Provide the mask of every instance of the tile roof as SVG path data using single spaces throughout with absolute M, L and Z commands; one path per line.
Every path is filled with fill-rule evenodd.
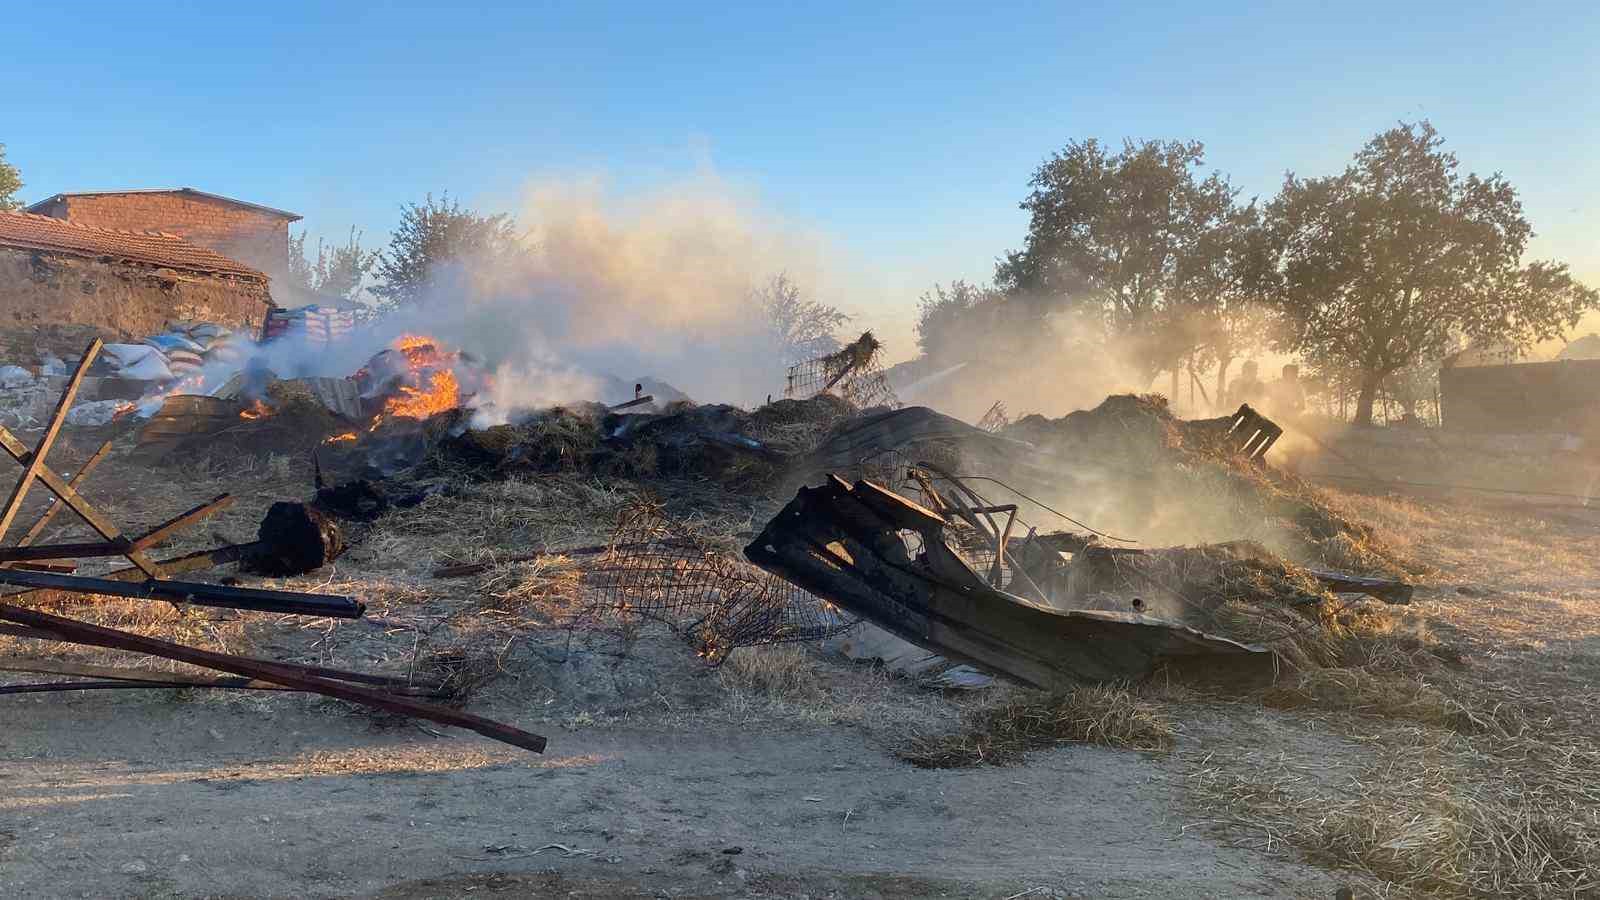
M 141 232 L 97 228 L 50 217 L 21 212 L 0 212 L 0 246 L 55 252 L 91 258 L 101 258 L 206 273 L 213 273 L 263 281 L 268 279 L 264 274 L 224 255 L 163 232 Z
M 283 217 L 291 222 L 301 220 L 302 216 L 291 212 L 199 190 L 188 187 L 174 188 L 138 189 L 99 191 L 87 191 L 58 193 L 30 205 L 25 209 L 30 212 L 44 207 L 59 198 L 105 196 L 140 194 L 184 194 L 206 198 L 234 205 L 258 210 Z

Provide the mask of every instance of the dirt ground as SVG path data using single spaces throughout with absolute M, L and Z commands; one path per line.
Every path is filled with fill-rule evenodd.
M 604 538 L 604 515 L 629 499 L 605 487 L 552 480 L 480 487 L 391 517 L 333 570 L 287 584 L 364 594 L 376 625 L 216 616 L 175 628 L 164 608 L 122 604 L 96 610 L 102 622 L 278 658 L 395 672 L 488 645 L 497 676 L 472 695 L 468 708 L 549 736 L 545 755 L 371 715 L 334 701 L 283 695 L 123 691 L 0 697 L 0 897 L 987 897 L 1330 897 L 1347 885 L 1359 896 L 1406 896 L 1402 878 L 1365 850 L 1320 852 L 1282 808 L 1333 810 L 1386 770 L 1402 780 L 1406 747 L 1437 761 L 1477 753 L 1491 770 L 1499 758 L 1451 730 L 1355 710 L 1287 709 L 1174 692 L 1160 701 L 1180 733 L 1175 750 L 1150 754 L 1078 744 L 1030 754 L 1024 766 L 925 771 L 896 760 L 890 747 L 906 730 L 951 724 L 974 697 L 948 696 L 795 647 L 738 652 L 722 669 L 708 669 L 670 635 L 633 634 L 578 641 L 544 614 L 567 582 L 537 564 L 472 580 L 432 581 L 425 573 L 436 561 L 510 550 L 556 533 L 572 545 Z M 1479 503 L 1344 495 L 1341 499 L 1439 571 L 1417 593 L 1417 618 L 1466 651 L 1469 682 L 1537 711 L 1555 697 L 1565 708 L 1545 726 L 1592 734 L 1600 704 L 1591 677 L 1600 671 L 1600 567 L 1591 550 L 1598 514 Z M 219 539 L 244 540 L 267 501 L 306 495 L 303 471 L 271 459 L 245 472 L 184 471 L 135 501 L 127 487 L 144 475 L 111 459 L 103 499 L 127 520 L 155 521 L 231 487 L 242 500 L 173 554 Z M 751 528 L 763 513 L 759 506 L 706 512 L 730 535 Z M 551 508 L 576 503 L 596 521 L 557 517 Z

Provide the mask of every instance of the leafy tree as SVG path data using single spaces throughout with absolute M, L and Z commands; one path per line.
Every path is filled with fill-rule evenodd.
M 387 249 L 379 254 L 376 263 L 377 282 L 370 290 L 393 306 L 419 301 L 438 275 L 440 266 L 451 261 L 470 260 L 492 265 L 521 249 L 521 237 L 512 218 L 504 214 L 484 216 L 463 208 L 446 194 L 436 199 L 430 193 L 423 202 L 403 205 L 401 220 Z
M 1266 345 L 1271 323 L 1267 302 L 1277 283 L 1268 233 L 1262 225 L 1260 208 L 1254 201 L 1231 209 L 1221 222 L 1201 232 L 1194 252 L 1187 257 L 1179 278 L 1182 300 L 1175 305 L 1175 315 L 1188 326 L 1182 338 L 1196 346 L 1189 364 L 1216 368 L 1216 403 L 1221 403 L 1225 395 L 1228 372 L 1234 360 L 1249 356 Z
M 18 169 L 5 160 L 5 145 L 0 143 L 0 210 L 13 210 L 20 209 L 23 205 L 20 199 L 16 197 L 17 192 L 21 190 L 23 183 Z
M 1151 374 L 1170 367 L 1193 351 L 1195 338 L 1185 306 L 1210 300 L 1193 289 L 1202 283 L 1191 275 L 1204 267 L 1196 257 L 1218 249 L 1215 241 L 1206 241 L 1208 232 L 1227 223 L 1236 192 L 1219 173 L 1200 179 L 1195 172 L 1204 163 L 1203 145 L 1197 142 L 1125 141 L 1121 152 L 1111 153 L 1093 139 L 1072 143 L 1041 165 L 1030 181 L 1032 191 L 1020 206 L 1031 215 L 1025 249 L 1009 254 L 997 267 L 996 284 L 1011 294 L 1041 296 L 1058 305 L 1089 303 L 1097 306 L 1109 335 L 1136 338 L 1137 351 Z
M 379 252 L 364 250 L 361 244 L 361 235 L 353 226 L 347 241 L 343 246 L 326 247 L 320 237 L 317 245 L 315 261 L 305 254 L 306 232 L 289 238 L 289 262 L 288 277 L 293 283 L 306 290 L 353 300 L 360 290 L 364 280 L 377 263 Z
M 952 282 L 948 289 L 938 283 L 919 298 L 916 330 L 919 347 L 924 355 L 936 359 L 953 361 L 965 358 L 967 350 L 973 349 L 985 332 L 979 320 L 986 307 L 1000 300 L 1001 294 L 993 288 L 977 286 L 959 279 Z
M 1501 176 L 1460 175 L 1456 155 L 1441 150 L 1442 140 L 1430 123 L 1401 124 L 1371 139 L 1341 175 L 1300 180 L 1291 173 L 1266 214 L 1282 282 L 1275 303 L 1288 329 L 1282 345 L 1324 368 L 1347 366 L 1361 373 L 1354 421 L 1370 424 L 1374 400 L 1384 379 L 1420 359 L 1441 356 L 1455 339 L 1486 340 L 1523 348 L 1573 327 L 1583 312 L 1600 305 L 1600 295 L 1571 278 L 1564 264 L 1521 261 L 1532 231 L 1513 187 Z
M 773 338 L 788 365 L 837 351 L 841 346 L 833 332 L 849 321 L 850 316 L 833 307 L 805 298 L 797 285 L 784 273 L 778 273 L 766 284 L 752 290 L 751 297 L 767 323 Z

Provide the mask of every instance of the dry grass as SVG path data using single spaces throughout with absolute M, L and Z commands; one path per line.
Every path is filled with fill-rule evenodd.
M 824 658 L 818 649 L 799 644 L 738 648 L 715 670 L 721 694 L 718 706 L 705 715 L 745 725 L 773 722 L 814 725 L 842 725 L 860 730 L 872 738 L 892 745 L 904 739 L 905 735 L 947 729 L 959 720 L 961 704 L 975 701 L 969 697 L 949 697 L 922 689 L 915 684 L 875 669 L 844 669 Z
M 898 758 L 922 768 L 956 768 L 983 765 L 1015 765 L 1024 761 L 1026 753 L 1074 742 L 1145 751 L 1165 750 L 1173 746 L 1177 732 L 1161 708 L 1124 685 L 1100 685 L 1047 694 L 1030 692 L 971 710 L 963 718 L 962 727 L 953 733 L 913 735 L 894 751 Z
M 1330 779 L 1330 760 L 1216 752 L 1199 761 L 1188 781 L 1210 823 L 1263 848 L 1290 845 L 1313 860 L 1360 870 L 1388 883 L 1394 894 L 1434 897 L 1600 897 L 1600 791 L 1592 783 L 1600 764 L 1600 696 L 1592 687 L 1596 670 L 1594 613 L 1600 609 L 1600 566 L 1577 549 L 1592 541 L 1592 531 L 1530 521 L 1529 513 L 1454 502 L 1446 505 L 1389 497 L 1343 495 L 1336 502 L 1387 532 L 1405 533 L 1407 550 L 1440 565 L 1416 604 L 1404 612 L 1382 607 L 1328 621 L 1332 663 L 1295 672 L 1261 696 L 1264 703 L 1312 721 L 1328 742 L 1343 734 L 1370 747 L 1372 760 Z M 1450 587 L 1464 576 L 1481 584 L 1514 583 L 1515 593 L 1459 595 Z M 1477 650 L 1469 665 L 1436 635 L 1441 631 Z M 1573 649 L 1553 653 L 1555 642 Z
M 1361 668 L 1323 668 L 1298 672 L 1268 690 L 1262 698 L 1266 705 L 1281 709 L 1313 708 L 1408 720 L 1464 732 L 1482 731 L 1501 727 L 1491 718 L 1477 713 L 1423 677 L 1388 673 L 1375 673 Z
M 814 653 L 799 644 L 736 649 L 717 670 L 720 685 L 731 694 L 745 698 L 745 706 L 751 699 L 760 698 L 774 706 L 805 705 L 822 703 L 829 693 Z
M 1538 781 L 1525 780 L 1521 766 L 1512 771 L 1503 768 L 1510 760 L 1481 753 L 1460 737 L 1421 730 L 1395 732 L 1378 746 L 1381 761 L 1328 785 L 1311 764 L 1253 754 L 1224 762 L 1214 755 L 1189 776 L 1189 785 L 1208 813 L 1210 823 L 1259 848 L 1292 845 L 1315 861 L 1359 870 L 1415 896 L 1477 898 L 1545 898 L 1594 896 L 1600 889 L 1600 827 L 1589 782 L 1597 760 L 1593 749 L 1545 771 Z

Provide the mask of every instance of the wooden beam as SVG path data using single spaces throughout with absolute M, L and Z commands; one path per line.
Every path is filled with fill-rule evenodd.
M 95 338 L 88 347 L 58 400 L 53 415 L 30 460 L 24 464 L 24 469 L 0 513 L 0 542 L 4 539 L 34 481 L 45 466 L 46 458 L 61 429 L 84 378 L 102 346 L 102 340 Z
M 86 522 L 106 541 L 122 540 L 123 535 L 114 523 L 105 518 L 74 489 L 48 468 L 44 467 L 36 472 L 37 479 Z M 18 462 L 30 467 L 35 460 L 34 455 L 11 431 L 0 424 L 0 446 Z M 147 576 L 154 578 L 165 578 L 166 574 L 157 563 L 141 551 L 131 550 L 125 556 Z
M 146 550 L 163 541 L 177 531 L 202 520 L 230 506 L 234 499 L 230 494 L 225 493 L 159 525 L 132 541 L 132 549 L 136 551 Z
M 27 546 L 34 542 L 65 505 L 59 499 L 53 498 L 45 510 L 19 541 L 17 546 Z M 113 445 L 112 441 L 106 441 L 80 468 L 67 484 L 75 489 L 84 482 L 111 450 Z

